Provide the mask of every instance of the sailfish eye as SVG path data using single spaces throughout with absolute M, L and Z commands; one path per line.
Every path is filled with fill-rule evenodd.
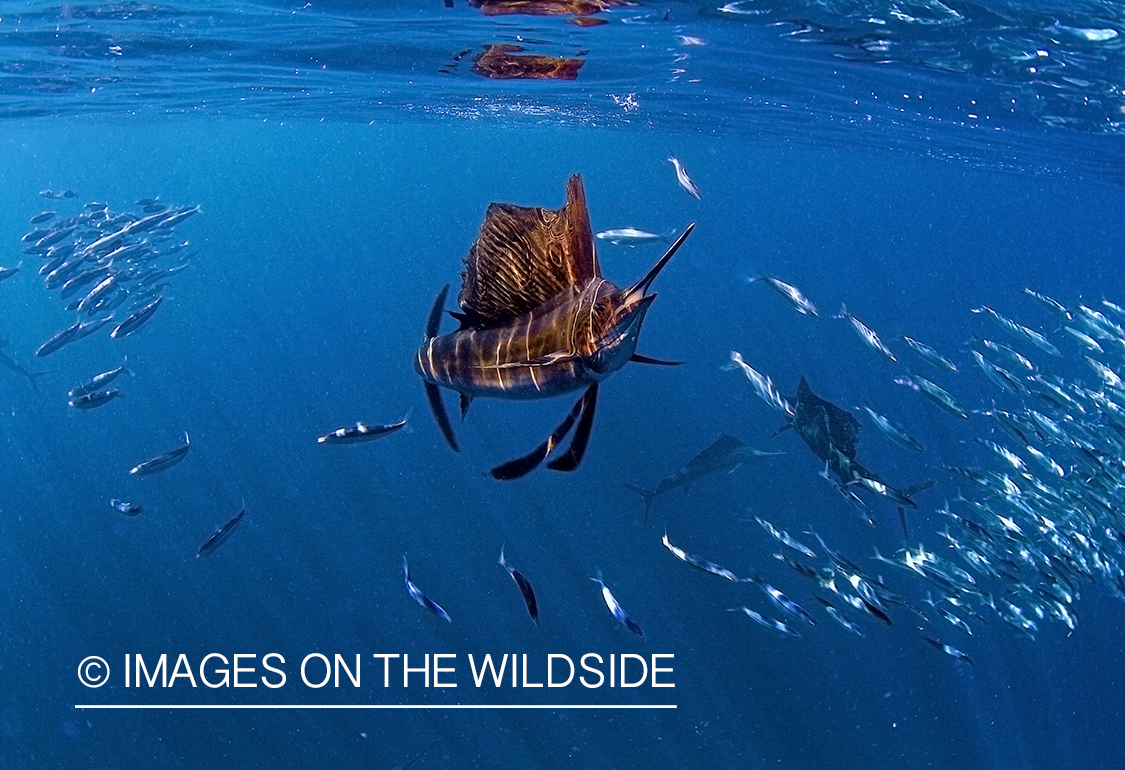
M 601 300 L 596 302 L 593 308 L 594 317 L 599 320 L 603 320 L 607 315 L 610 309 L 610 303 L 606 300 Z

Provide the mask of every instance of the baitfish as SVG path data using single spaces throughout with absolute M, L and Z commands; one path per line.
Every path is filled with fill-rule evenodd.
M 243 503 L 241 510 L 232 518 L 216 530 L 199 548 L 197 552 L 197 558 L 206 554 L 211 553 L 226 541 L 243 520 L 246 512 L 245 504 Z
M 923 634 L 922 638 L 933 647 L 953 657 L 959 661 L 972 665 L 972 661 L 967 654 L 949 645 L 945 644 L 938 640 Z
M 875 411 L 868 405 L 864 403 L 863 408 L 874 423 L 883 433 L 901 446 L 921 453 L 925 451 L 923 445 L 915 438 L 908 433 L 901 426 Z
M 770 378 L 749 366 L 738 351 L 731 351 L 730 356 L 731 364 L 723 369 L 730 369 L 737 368 L 742 371 L 749 380 L 758 394 L 767 404 L 791 417 L 795 414 L 793 405 L 783 396 Z
M 782 544 L 810 558 L 815 558 L 815 553 L 808 547 L 804 545 L 791 536 L 784 530 L 779 530 L 770 522 L 754 515 L 755 520 L 775 539 Z
M 12 268 L 0 266 L 0 282 L 9 279 L 20 271 L 23 265 L 22 261 Z
M 161 294 L 143 307 L 134 312 L 111 331 L 110 337 L 115 339 L 129 336 L 138 330 L 148 322 L 159 307 L 163 301 L 165 295 Z
M 676 175 L 677 181 L 682 188 L 696 199 L 701 201 L 701 194 L 697 186 L 691 179 L 681 161 L 674 156 L 670 156 L 667 160 L 673 165 Z
M 700 570 L 726 579 L 733 582 L 738 582 L 736 576 L 730 571 L 699 556 L 687 552 L 671 543 L 666 531 L 661 542 L 675 557 L 687 564 Z
M 748 283 L 763 281 L 789 301 L 799 313 L 807 315 L 818 316 L 819 314 L 815 306 L 801 291 L 794 286 L 769 275 L 759 274 L 747 279 Z
M 403 564 L 405 583 L 407 589 L 410 596 L 422 606 L 433 614 L 446 622 L 451 623 L 451 618 L 447 612 L 439 605 L 419 590 L 415 584 L 411 580 L 406 554 L 403 554 Z
M 504 547 L 502 547 L 498 562 L 508 573 L 515 583 L 520 593 L 529 616 L 535 625 L 538 626 L 539 611 L 537 598 L 530 582 L 522 573 L 511 565 L 504 557 Z
M 947 358 L 939 353 L 933 348 L 918 341 L 906 335 L 899 337 L 920 357 L 938 368 L 943 368 L 953 372 L 957 371 L 956 365 Z
M 490 204 L 477 239 L 466 258 L 461 291 L 458 296 L 460 328 L 439 336 L 441 315 L 448 287 L 442 288 L 431 310 L 422 344 L 414 357 L 414 368 L 424 381 L 426 395 L 441 432 L 455 452 L 459 448 L 438 388 L 446 388 L 459 393 L 463 418 L 473 398 L 480 396 L 508 399 L 541 399 L 584 388 L 584 393 L 548 439 L 528 454 L 491 469 L 493 479 L 514 480 L 534 470 L 562 443 L 577 420 L 577 429 L 570 447 L 547 465 L 557 471 L 575 471 L 585 454 L 593 424 L 599 383 L 628 362 L 669 365 L 635 353 L 640 327 L 656 294 L 647 294 L 652 282 L 685 241 L 695 225 L 689 225 L 643 279 L 623 290 L 603 278 L 594 245 L 581 179 L 577 175 L 568 180 L 566 205 L 558 210 L 522 207 L 504 203 Z
M 110 501 L 111 506 L 121 513 L 127 516 L 136 516 L 143 512 L 142 506 L 132 503 L 116 499 Z
M 131 475 L 142 476 L 150 476 L 164 471 L 181 462 L 190 449 L 190 440 L 188 435 L 185 431 L 185 443 L 181 446 L 142 462 L 135 466 L 129 471 Z
M 800 638 L 801 634 L 784 622 L 773 618 L 766 617 L 755 611 L 743 606 L 732 608 L 728 611 L 741 611 L 757 623 L 765 627 L 775 631 L 783 635 L 796 638 Z
M 94 391 L 71 396 L 68 403 L 71 407 L 81 410 L 88 410 L 103 406 L 121 395 L 119 389 L 115 388 L 103 391 Z
M 898 377 L 893 381 L 897 384 L 903 385 L 923 394 L 943 410 L 964 419 L 969 419 L 969 414 L 952 395 L 934 383 L 923 377 L 911 373 L 906 377 Z
M 625 228 L 613 229 L 598 232 L 595 236 L 598 240 L 603 240 L 615 245 L 625 244 L 630 245 L 653 242 L 660 240 L 666 240 L 666 236 L 630 227 Z
M 895 355 L 881 340 L 876 332 L 848 312 L 845 305 L 841 304 L 841 312 L 832 318 L 847 320 L 862 341 L 871 349 L 887 358 L 892 362 L 897 362 Z
M 357 423 L 353 426 L 343 427 L 317 438 L 317 443 L 338 444 L 347 444 L 368 442 L 384 437 L 400 430 L 406 425 L 408 417 L 404 417 L 401 421 L 389 424 L 369 425 L 362 423 Z
M 95 375 L 69 391 L 68 395 L 72 398 L 80 397 L 98 390 L 107 385 L 124 372 L 132 373 L 127 367 L 127 357 L 126 362 L 121 366 Z
M 601 594 L 604 602 L 613 616 L 632 633 L 644 640 L 644 633 L 640 626 L 627 614 L 605 583 L 600 568 L 595 578 L 590 578 L 601 586 Z

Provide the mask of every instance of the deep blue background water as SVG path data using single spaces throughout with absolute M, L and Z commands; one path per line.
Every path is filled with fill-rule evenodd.
M 0 767 L 395 766 L 430 746 L 418 767 L 552 767 L 1119 768 L 1121 605 L 1103 586 L 1083 587 L 1076 630 L 1045 622 L 1032 642 L 993 619 L 970 639 L 941 629 L 976 665 L 960 665 L 922 643 L 910 613 L 898 611 L 893 629 L 866 622 L 859 640 L 824 619 L 801 639 L 782 639 L 725 609 L 742 604 L 773 612 L 759 591 L 689 570 L 660 547 L 660 534 L 743 575 L 757 571 L 802 602 L 812 586 L 777 562 L 754 514 L 798 534 L 811 526 L 856 560 L 903 546 L 893 508 L 876 507 L 881 526 L 870 530 L 817 476 L 818 463 L 790 433 L 771 439 L 779 420 L 725 364 L 734 348 L 790 393 L 802 374 L 821 395 L 849 408 L 866 400 L 909 427 L 928 447 L 921 457 L 892 446 L 864 422 L 860 459 L 897 484 L 941 478 L 912 519 L 914 541 L 940 548 L 938 506 L 959 487 L 939 466 L 983 463 L 972 436 L 992 436 L 992 422 L 955 420 L 891 381 L 903 371 L 867 351 L 844 322 L 827 318 L 842 302 L 889 341 L 906 332 L 955 357 L 962 373 L 934 377 L 972 408 L 1003 400 L 962 350 L 972 332 L 1000 336 L 973 308 L 985 303 L 1055 337 L 1056 324 L 1019 291 L 1027 285 L 1067 303 L 1125 298 L 1119 137 L 1028 123 L 959 154 L 968 130 L 940 121 L 929 153 L 884 127 L 885 143 L 820 122 L 760 132 L 724 130 L 721 108 L 700 106 L 701 120 L 541 120 L 518 110 L 471 120 L 391 108 L 321 120 L 256 101 L 260 114 L 173 116 L 174 104 L 158 99 L 142 114 L 66 110 L 0 122 L 3 264 L 15 264 L 28 218 L 47 205 L 37 190 L 69 188 L 123 210 L 144 195 L 203 209 L 180 229 L 202 251 L 148 329 L 121 342 L 98 335 L 39 362 L 31 352 L 70 319 L 30 268 L 0 286 L 0 332 L 17 362 L 51 371 L 36 393 L 8 370 L 0 370 Z M 453 455 L 434 426 L 410 361 L 435 292 L 456 278 L 490 200 L 559 207 L 570 173 L 583 174 L 594 230 L 631 225 L 664 233 L 697 221 L 696 232 L 660 277 L 639 351 L 688 362 L 675 370 L 628 366 L 604 384 L 590 453 L 576 475 L 540 471 L 512 485 L 485 480 L 482 472 L 538 443 L 570 404 L 477 401 L 458 431 L 464 451 Z M 674 653 L 675 690 L 475 691 L 465 654 Z M 120 678 L 124 654 L 283 653 L 290 681 L 282 690 L 126 691 Z M 81 711 L 77 703 L 676 703 L 674 711 Z M 647 531 L 627 482 L 652 487 L 724 431 L 785 456 L 657 498 Z M 380 689 L 369 655 L 459 653 L 457 690 Z M 307 691 L 294 680 L 298 660 L 309 652 L 366 656 L 363 690 Z M 129 356 L 124 399 L 86 414 L 68 408 L 65 390 Z M 601 112 L 599 91 L 538 83 L 496 86 L 500 103 L 524 88 L 569 116 Z M 352 421 L 392 422 L 410 413 L 408 431 L 369 446 L 323 447 L 315 436 Z M 644 274 L 661 248 L 599 246 L 605 276 L 623 285 Z M 797 315 L 773 292 L 745 280 L 760 269 L 795 283 L 822 308 L 818 319 Z M 165 475 L 137 480 L 127 468 L 175 444 L 186 429 L 194 446 L 186 461 Z M 497 558 L 501 546 L 539 591 L 543 621 L 533 628 Z M 616 625 L 589 579 L 597 569 L 648 635 L 643 643 Z M 245 500 L 248 519 L 212 560 L 195 559 L 195 548 Z M 409 553 L 414 580 L 454 616 L 447 626 L 413 603 L 402 585 L 401 553 Z M 110 686 L 90 691 L 75 680 L 78 661 L 96 653 L 115 669 Z M 697 202 L 677 187 L 667 155 L 680 156 L 704 193 Z M 144 503 L 146 514 L 126 520 L 107 505 L 112 496 Z M 926 587 L 904 575 L 884 577 L 917 602 Z M 1072 349 L 1057 374 L 1090 377 Z M 739 83 L 708 82 L 718 99 Z M 418 102 L 441 92 L 420 84 Z

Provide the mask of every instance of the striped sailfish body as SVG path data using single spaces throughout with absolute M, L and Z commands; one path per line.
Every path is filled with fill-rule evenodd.
M 647 363 L 667 363 L 634 354 L 641 325 L 655 295 L 647 292 L 653 280 L 691 232 L 691 224 L 646 275 L 625 290 L 602 278 L 580 177 L 574 175 L 567 184 L 567 204 L 556 210 L 501 203 L 490 204 L 477 238 L 464 261 L 461 290 L 457 296 L 459 328 L 451 333 L 439 334 L 448 285 L 440 291 L 431 309 L 422 345 L 415 354 L 414 367 L 423 380 L 426 397 L 443 436 L 456 452 L 459 446 L 440 393 L 441 387 L 460 393 L 462 418 L 474 397 L 489 397 L 526 400 L 546 398 L 582 389 L 584 393 L 550 436 L 530 453 L 492 469 L 492 477 L 509 481 L 527 474 L 558 449 L 572 428 L 576 429 L 570 446 L 546 466 L 556 471 L 574 471 L 583 459 L 593 423 L 599 383 L 631 360 Z

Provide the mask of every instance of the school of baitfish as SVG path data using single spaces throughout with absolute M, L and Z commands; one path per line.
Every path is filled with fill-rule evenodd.
M 810 528 L 795 536 L 757 515 L 755 519 L 780 550 L 772 555 L 796 573 L 795 584 L 843 630 L 863 637 L 858 618 L 890 626 L 899 613 L 918 624 L 922 641 L 960 662 L 972 664 L 970 656 L 944 639 L 955 634 L 964 646 L 976 627 L 995 620 L 1030 638 L 1049 620 L 1076 627 L 1076 603 L 1082 588 L 1099 583 L 1125 601 L 1125 520 L 1118 509 L 1125 500 L 1125 310 L 1108 300 L 1069 307 L 1029 288 L 1024 293 L 1059 324 L 1058 342 L 986 306 L 970 310 L 992 320 L 1013 346 L 974 335 L 967 353 L 987 379 L 1019 404 L 1003 410 L 992 404 L 968 410 L 949 390 L 910 370 L 893 379 L 955 418 L 988 420 L 988 434 L 1006 439 L 975 438 L 988 462 L 977 467 L 940 466 L 960 491 L 937 511 L 946 521 L 938 547 L 910 541 L 905 510 L 918 508 L 913 496 L 935 485 L 933 480 L 899 490 L 855 461 L 859 424 L 852 414 L 815 395 L 803 379 L 795 397 L 784 396 L 769 376 L 756 370 L 735 350 L 728 368 L 742 372 L 765 403 L 794 431 L 825 466 L 819 474 L 871 525 L 877 522 L 864 495 L 896 506 L 908 544 L 894 554 L 844 555 Z M 39 347 L 35 355 L 43 358 L 108 325 L 114 338 L 128 336 L 146 325 L 160 306 L 170 276 L 187 267 L 195 254 L 175 234 L 175 227 L 199 211 L 198 207 L 172 208 L 155 199 L 141 199 L 139 212 L 114 212 L 104 203 L 90 203 L 71 217 L 44 210 L 30 220 L 36 227 L 23 237 L 25 256 L 39 258 L 46 288 L 57 293 L 77 319 Z M 805 607 L 750 569 L 746 578 L 672 543 L 666 529 L 660 542 L 675 560 L 732 584 L 754 583 L 779 617 L 745 606 L 746 597 L 732 597 L 733 610 L 784 637 L 801 637 L 794 623 L 816 629 L 817 620 Z M 753 449 L 724 433 L 676 473 L 660 481 L 653 491 L 626 484 L 645 499 L 645 519 L 655 496 L 718 471 L 728 471 L 778 455 Z M 129 369 L 123 364 L 96 375 L 69 391 L 71 407 L 91 410 L 120 395 L 107 385 Z M 319 444 L 365 443 L 398 432 L 407 421 L 382 425 L 357 423 L 318 437 Z M 1092 376 L 1065 379 L 1040 368 L 1028 355 L 1067 356 L 1073 348 Z M 865 402 L 861 408 L 878 430 L 901 447 L 924 454 L 922 442 Z M 134 466 L 129 474 L 148 477 L 182 462 L 192 445 L 185 432 L 183 444 Z M 769 285 L 801 314 L 817 317 L 816 307 L 797 287 L 762 273 L 748 280 Z M 836 318 L 847 321 L 866 346 L 889 362 L 900 360 L 874 330 L 842 307 Z M 947 375 L 963 372 L 950 358 L 910 336 L 898 338 L 922 361 Z M 529 579 L 505 559 L 502 548 L 499 563 L 515 583 L 531 620 L 538 625 L 540 607 Z M 611 615 L 637 637 L 645 637 L 641 627 L 622 607 L 598 570 L 594 580 Z M 629 227 L 585 236 L 618 245 L 662 240 L 661 236 Z M 449 614 L 414 584 L 404 553 L 403 570 L 408 596 L 441 620 L 452 622 Z M 245 506 L 201 545 L 197 555 L 212 553 L 244 520 Z M 883 580 L 889 566 L 899 580 L 912 580 L 927 598 L 914 603 Z M 681 163 L 671 157 L 678 185 L 698 200 L 701 196 Z M 142 505 L 116 499 L 110 505 L 128 517 L 143 513 Z M 34 383 L 42 373 L 28 372 L 5 355 L 5 366 Z M 0 269 L 0 282 L 20 272 L 23 263 Z M 75 198 L 73 191 L 40 194 L 59 201 Z

